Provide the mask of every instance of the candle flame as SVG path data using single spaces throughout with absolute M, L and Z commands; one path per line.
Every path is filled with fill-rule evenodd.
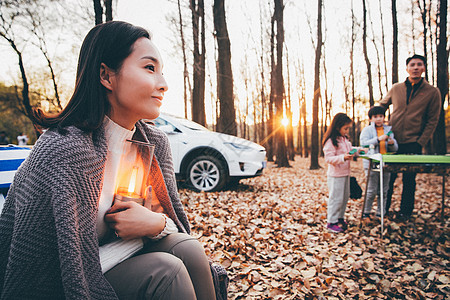
M 133 193 L 135 189 L 136 183 L 137 178 L 138 168 L 137 166 L 134 166 L 132 170 L 132 171 L 128 188 L 128 192 L 131 193 Z

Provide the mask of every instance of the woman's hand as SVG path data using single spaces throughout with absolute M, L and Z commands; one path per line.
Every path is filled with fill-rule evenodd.
M 122 202 L 124 201 L 115 201 L 114 205 L 109 209 L 104 218 L 109 227 L 113 229 L 120 238 L 126 240 L 144 237 L 156 236 L 165 228 L 165 219 L 163 215 L 153 212 L 145 207 L 132 201 Z

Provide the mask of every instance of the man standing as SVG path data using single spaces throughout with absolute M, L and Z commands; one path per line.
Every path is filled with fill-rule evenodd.
M 441 98 L 439 90 L 428 83 L 425 79 L 421 77 L 426 68 L 426 61 L 423 56 L 415 54 L 406 60 L 406 70 L 409 75 L 405 82 L 394 84 L 385 97 L 380 101 L 380 105 L 388 108 L 392 103 L 393 107 L 393 111 L 390 118 L 391 125 L 399 146 L 397 154 L 422 154 L 422 149 L 428 142 L 431 138 L 438 122 L 441 105 Z M 416 183 L 415 178 L 417 173 L 403 173 L 403 187 L 399 217 L 400 219 L 405 220 L 409 219 L 414 209 L 414 198 Z M 394 184 L 397 174 L 392 172 L 391 176 L 386 206 L 386 213 L 390 207 Z

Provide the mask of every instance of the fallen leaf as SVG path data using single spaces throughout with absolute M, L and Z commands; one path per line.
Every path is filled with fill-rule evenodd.
M 316 270 L 315 267 L 311 267 L 306 270 L 302 270 L 301 273 L 304 278 L 308 279 L 312 278 L 316 274 Z
M 450 283 L 449 277 L 448 277 L 444 275 L 440 275 L 438 278 L 438 280 L 442 283 L 446 284 Z
M 415 210 L 409 222 L 398 222 L 390 216 L 384 219 L 385 232 L 383 238 L 380 237 L 380 222 L 375 218 L 360 228 L 359 223 L 361 215 L 362 199 L 349 200 L 345 214 L 349 227 L 346 232 L 338 234 L 329 233 L 326 228 L 328 193 L 326 167 L 318 170 L 309 170 L 309 159 L 296 156 L 291 168 L 277 168 L 271 161 L 261 177 L 241 180 L 238 186 L 220 192 L 198 193 L 181 188 L 179 193 L 191 225 L 192 236 L 199 240 L 209 258 L 225 267 L 230 278 L 228 300 L 247 299 L 372 299 L 432 299 L 443 300 L 448 297 L 450 272 L 448 271 L 450 242 L 448 235 L 448 222 L 440 222 L 441 189 L 442 178 L 433 174 L 417 174 Z M 391 213 L 399 210 L 401 199 L 402 181 L 397 179 L 392 200 Z M 362 161 L 352 162 L 352 173 L 365 190 L 365 175 L 362 168 Z M 320 158 L 320 165 L 325 166 L 324 160 Z M 374 212 L 377 204 L 374 200 Z

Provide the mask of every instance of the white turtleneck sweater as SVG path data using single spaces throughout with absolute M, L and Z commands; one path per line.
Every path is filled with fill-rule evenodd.
M 119 167 L 124 146 L 127 139 L 131 139 L 135 131 L 135 127 L 132 131 L 122 127 L 105 116 L 105 135 L 107 142 L 108 148 L 105 166 L 103 185 L 98 205 L 97 226 L 97 230 L 99 241 L 104 238 L 109 228 L 104 220 L 104 217 L 107 211 L 112 205 L 114 197 L 115 187 Z M 99 250 L 101 266 L 104 273 L 132 255 L 144 247 L 142 239 L 137 239 L 124 241 L 119 239 L 110 243 L 100 246 Z M 166 220 L 166 225 L 163 231 L 153 239 L 160 239 L 165 236 L 172 233 L 178 232 L 177 226 L 171 219 L 164 215 Z

